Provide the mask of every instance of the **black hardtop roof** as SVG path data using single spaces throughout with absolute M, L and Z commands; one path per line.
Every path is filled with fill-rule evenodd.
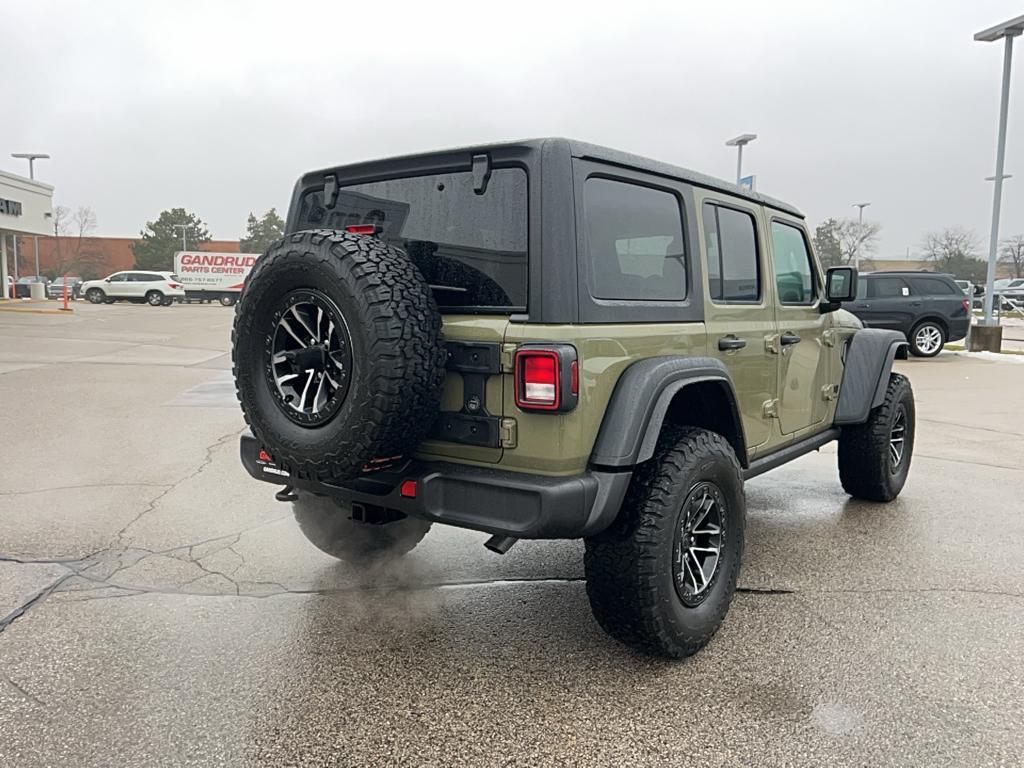
M 803 219 L 803 213 L 794 206 L 763 194 L 747 191 L 730 182 L 670 164 L 609 148 L 572 139 L 550 137 L 511 141 L 436 150 L 385 159 L 389 161 L 403 161 L 435 155 L 466 152 L 481 153 L 500 148 L 523 147 L 540 150 L 548 143 L 563 143 L 574 157 L 588 159 L 680 180 L 698 187 L 716 190 L 761 204 Z M 333 169 L 324 169 L 305 176 L 329 172 Z M 356 166 L 371 165 L 379 161 L 352 164 Z

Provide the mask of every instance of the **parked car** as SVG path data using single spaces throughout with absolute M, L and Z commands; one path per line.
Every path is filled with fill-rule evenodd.
M 44 276 L 36 275 L 19 277 L 15 285 L 15 298 L 31 298 L 31 285 L 35 283 L 40 283 L 45 286 L 49 286 L 50 280 Z
M 945 343 L 962 339 L 966 336 L 970 320 L 970 301 L 950 275 L 915 272 L 874 272 L 860 275 L 857 298 L 848 308 L 868 327 L 900 331 L 906 336 L 913 354 L 922 357 L 933 357 L 940 352 Z
M 1017 301 L 1024 299 L 1024 278 L 1016 278 L 1010 280 L 1004 285 L 995 291 L 997 295 Z
M 51 299 L 62 300 L 64 295 L 64 282 L 67 281 L 67 294 L 69 299 L 75 299 L 80 298 L 80 286 L 83 280 L 79 277 L 57 277 L 47 286 L 47 296 Z
M 241 460 L 252 477 L 286 487 L 276 497 L 291 504 L 300 529 L 317 548 L 346 561 L 389 560 L 414 548 L 434 522 L 489 532 L 488 549 L 503 554 L 519 539 L 584 539 L 586 591 L 598 624 L 613 637 L 647 652 L 677 658 L 695 653 L 711 639 L 726 614 L 740 571 L 745 519 L 744 481 L 835 440 L 842 487 L 855 498 L 891 502 L 905 485 L 912 456 L 916 412 L 910 382 L 890 368 L 908 344 L 898 332 L 865 328 L 839 305 L 855 299 L 856 269 L 819 267 L 804 216 L 791 205 L 667 164 L 565 139 L 543 139 L 329 168 L 305 174 L 296 186 L 285 237 L 256 262 L 239 299 L 233 329 L 234 376 L 242 409 L 253 434 L 241 436 Z
M 182 284 L 176 275 L 170 272 L 142 271 L 125 271 L 112 274 L 105 279 L 86 281 L 80 285 L 80 293 L 94 304 L 124 301 L 139 303 L 145 302 L 153 306 L 170 305 L 176 299 L 185 298 L 185 292 Z

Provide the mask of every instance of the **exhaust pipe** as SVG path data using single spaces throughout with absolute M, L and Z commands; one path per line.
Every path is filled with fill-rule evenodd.
M 517 543 L 519 539 L 514 537 L 501 535 L 492 535 L 484 544 L 485 548 L 498 554 L 503 555 L 507 553 L 511 547 Z

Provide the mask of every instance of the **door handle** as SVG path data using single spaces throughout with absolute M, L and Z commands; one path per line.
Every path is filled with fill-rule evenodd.
M 727 336 L 719 339 L 718 342 L 718 349 L 722 351 L 743 349 L 747 344 L 746 340 L 731 336 Z
M 855 306 L 859 308 L 870 308 L 871 305 L 868 303 L 859 303 L 855 305 Z
M 910 306 L 914 307 L 918 307 L 922 306 L 922 302 L 920 301 L 914 301 L 916 302 L 911 302 Z
M 792 332 L 786 332 L 781 335 L 780 340 L 781 345 L 786 346 L 796 344 L 802 340 L 800 336 Z

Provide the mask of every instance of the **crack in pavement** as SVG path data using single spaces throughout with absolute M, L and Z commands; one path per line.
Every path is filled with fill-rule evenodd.
M 125 532 L 147 514 L 155 509 L 158 502 L 167 495 L 184 483 L 194 478 L 204 471 L 212 463 L 214 452 L 228 441 L 241 435 L 248 427 L 242 427 L 219 438 L 213 443 L 205 447 L 205 454 L 203 459 L 197 467 L 188 474 L 174 483 L 148 502 L 146 507 L 116 533 L 114 538 L 122 542 Z
M 204 458 L 194 469 L 173 484 L 149 484 L 145 483 L 123 484 L 128 487 L 163 487 L 162 492 L 149 500 L 145 507 L 128 523 L 116 532 L 112 540 L 123 544 L 118 548 L 108 546 L 78 559 L 62 558 L 27 558 L 10 555 L 0 555 L 0 561 L 21 564 L 58 564 L 68 569 L 68 573 L 64 574 L 20 604 L 0 620 L 0 633 L 4 632 L 11 624 L 60 588 L 65 582 L 76 576 L 96 581 L 83 573 L 99 564 L 95 560 L 106 552 L 115 552 L 119 564 L 107 579 L 129 566 L 124 564 L 124 556 L 131 552 L 143 552 L 142 556 L 133 561 L 132 565 L 158 553 L 143 548 L 126 545 L 124 537 L 127 530 L 144 516 L 155 509 L 159 500 L 184 483 L 196 477 L 212 464 L 215 451 L 244 431 L 244 426 L 219 438 L 213 443 L 205 447 Z M 71 486 L 64 489 L 78 487 L 110 487 L 110 484 L 90 484 L 81 486 Z M 202 570 L 208 570 L 194 559 L 192 563 Z M 21 495 L 5 492 L 1 495 Z M 230 583 L 234 584 L 233 580 L 225 576 Z
M 61 486 L 30 490 L 20 491 L 0 491 L 0 497 L 30 495 L 51 492 L 78 490 L 96 488 L 108 489 L 109 488 L 124 488 L 143 487 L 166 488 L 174 487 L 171 484 L 162 483 L 132 482 L 134 483 L 95 483 Z
M 30 692 L 12 678 L 6 672 L 0 671 L 0 677 L 25 698 L 41 706 L 45 707 L 47 705 L 39 698 Z

